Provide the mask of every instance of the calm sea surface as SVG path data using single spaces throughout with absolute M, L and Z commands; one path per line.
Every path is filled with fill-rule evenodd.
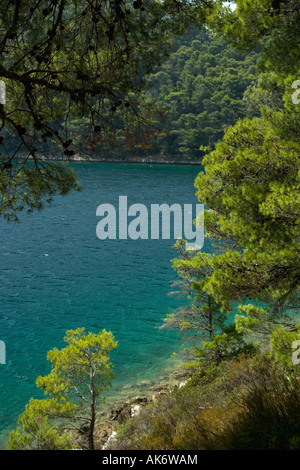
M 151 204 L 196 204 L 194 180 L 201 167 L 87 164 L 75 164 L 74 167 L 82 187 L 82 192 L 56 198 L 53 204 L 41 212 L 22 216 L 20 224 L 10 224 L 0 219 L 1 238 L 0 263 L 0 339 L 6 343 L 6 364 L 0 364 L 0 449 L 6 448 L 8 432 L 16 427 L 18 415 L 22 412 L 31 397 L 39 398 L 43 396 L 34 383 L 38 375 L 44 375 L 50 373 L 50 364 L 46 358 L 47 352 L 54 347 L 65 347 L 63 338 L 67 329 L 82 327 L 94 332 L 104 329 L 112 331 L 118 343 L 118 349 L 112 353 L 115 376 L 108 398 L 125 396 L 132 388 L 149 384 L 175 366 L 171 354 L 179 350 L 180 343 L 176 332 L 157 331 L 164 317 L 183 301 L 169 296 L 171 289 L 170 283 L 176 276 L 169 261 L 177 255 L 172 246 L 175 240 L 99 240 L 96 235 L 96 226 L 100 219 L 96 215 L 97 206 L 104 203 L 113 204 L 117 209 L 119 196 L 128 196 L 128 206 L 134 203 L 140 203 L 150 208 Z

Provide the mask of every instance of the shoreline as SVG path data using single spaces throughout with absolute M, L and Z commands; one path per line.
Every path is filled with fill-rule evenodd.
M 130 419 L 138 415 L 143 407 L 155 402 L 169 393 L 177 387 L 180 388 L 189 379 L 189 372 L 184 367 L 185 360 L 177 358 L 172 365 L 168 364 L 164 367 L 156 369 L 156 373 L 151 376 L 146 376 L 140 380 L 129 383 L 126 381 L 117 393 L 111 394 L 112 388 L 108 389 L 103 402 L 98 403 L 94 438 L 95 440 L 96 450 L 105 450 L 104 446 L 113 440 L 114 433 L 120 426 Z M 7 445 L 10 432 L 16 427 L 9 427 L 0 433 L 0 450 L 4 451 L 8 450 Z M 76 431 L 76 437 L 74 442 L 78 442 L 78 435 Z
M 78 163 L 105 164 L 112 164 L 135 165 L 133 164 L 142 165 L 151 165 L 174 166 L 203 166 L 202 160 L 189 161 L 189 160 L 175 160 L 152 159 L 144 157 L 136 158 L 123 159 L 107 158 L 86 158 L 76 155 L 75 157 L 66 159 L 62 158 L 47 158 L 42 156 L 38 159 L 42 162 L 49 163 L 53 162 Z M 33 161 L 32 157 L 28 160 Z
M 113 441 L 119 426 L 122 425 L 139 414 L 143 407 L 155 402 L 164 397 L 169 393 L 176 388 L 180 388 L 186 384 L 190 376 L 188 372 L 181 367 L 175 368 L 166 378 L 165 374 L 161 376 L 161 380 L 157 379 L 152 385 L 142 390 L 142 387 L 136 389 L 136 393 L 128 394 L 127 398 L 123 399 L 115 397 L 105 410 L 98 412 L 97 422 L 95 428 L 95 438 L 96 450 L 106 450 Z
M 85 163 L 108 164 L 112 164 L 135 165 L 133 164 L 142 165 L 151 165 L 174 166 L 202 166 L 202 162 L 196 161 L 186 162 L 188 161 L 176 161 L 170 160 L 166 161 L 148 160 L 143 159 L 138 161 L 139 160 L 106 160 L 108 159 L 102 160 L 87 160 L 81 159 L 83 160 L 69 160 L 70 163 Z

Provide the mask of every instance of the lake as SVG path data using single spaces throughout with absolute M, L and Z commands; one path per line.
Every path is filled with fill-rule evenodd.
M 83 164 L 73 164 L 83 191 L 57 198 L 41 212 L 21 215 L 20 223 L 14 224 L 1 220 L 0 281 L 1 312 L 0 317 L 0 340 L 5 343 L 6 363 L 0 365 L 0 449 L 6 448 L 8 432 L 16 427 L 18 417 L 31 397 L 38 398 L 44 396 L 34 383 L 38 375 L 44 375 L 50 373 L 50 364 L 46 358 L 47 352 L 54 347 L 65 347 L 63 338 L 67 329 L 84 327 L 89 331 L 97 332 L 103 329 L 112 331 L 119 346 L 111 355 L 116 377 L 109 393 L 108 399 L 124 397 L 132 388 L 141 389 L 145 383 L 152 383 L 174 368 L 173 352 L 178 352 L 182 346 L 176 331 L 161 331 L 156 328 L 163 323 L 163 318 L 184 301 L 169 295 L 172 289 L 169 282 L 177 277 L 171 266 L 170 260 L 175 257 L 174 239 L 112 239 L 100 240 L 95 233 L 99 219 L 96 215 L 97 207 L 102 204 L 110 204 L 118 208 L 119 196 L 127 196 L 128 204 L 142 204 L 148 207 L 152 204 L 197 204 L 195 193 L 194 180 L 201 168 L 190 166 Z

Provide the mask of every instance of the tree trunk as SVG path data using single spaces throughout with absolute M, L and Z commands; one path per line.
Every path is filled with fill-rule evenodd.
M 95 408 L 96 397 L 94 379 L 94 373 L 93 368 L 90 364 L 90 379 L 91 399 L 92 397 L 91 404 L 91 411 L 90 424 L 88 440 L 89 440 L 89 450 L 95 450 L 94 443 L 94 432 L 96 416 L 96 412 Z
M 95 450 L 94 443 L 94 437 L 95 419 L 95 402 L 93 398 L 93 401 L 91 405 L 91 418 L 88 437 L 89 450 Z

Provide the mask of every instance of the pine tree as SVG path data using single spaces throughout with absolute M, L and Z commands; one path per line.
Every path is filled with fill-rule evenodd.
M 113 373 L 109 355 L 111 351 L 116 348 L 117 344 L 113 337 L 112 333 L 105 330 L 97 334 L 89 332 L 85 333 L 85 328 L 79 328 L 75 330 L 68 330 L 64 339 L 68 345 L 60 350 L 56 348 L 48 352 L 47 358 L 52 364 L 52 371 L 46 376 L 39 376 L 36 382 L 38 387 L 51 397 L 41 400 L 31 399 L 24 412 L 19 419 L 20 428 L 10 434 L 10 448 L 26 448 L 30 447 L 37 448 L 41 447 L 49 449 L 59 446 L 69 447 L 71 442 L 67 434 L 59 426 L 55 426 L 50 422 L 57 419 L 67 418 L 68 424 L 76 423 L 71 427 L 85 434 L 88 442 L 88 449 L 94 450 L 94 431 L 97 410 L 96 406 L 102 392 L 108 388 L 113 377 Z

